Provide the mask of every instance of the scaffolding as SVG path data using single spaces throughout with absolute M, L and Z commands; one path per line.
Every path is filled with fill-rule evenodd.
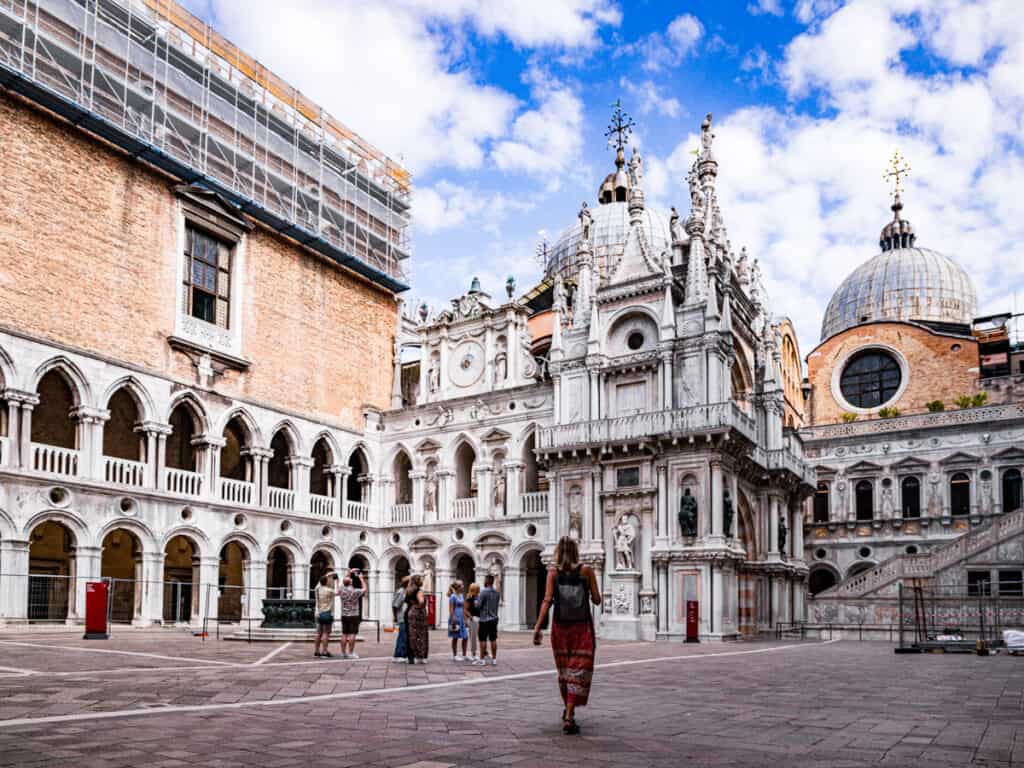
M 409 235 L 411 175 L 195 16 L 170 0 L 0 0 L 0 84 L 70 119 L 73 123 L 189 183 L 202 183 L 282 233 L 395 291 L 405 290 L 403 263 L 410 255 Z

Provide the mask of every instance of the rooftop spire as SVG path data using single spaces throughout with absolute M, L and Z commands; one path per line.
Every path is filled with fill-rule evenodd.
M 910 222 L 902 218 L 901 214 L 903 207 L 901 194 L 904 190 L 903 185 L 903 177 L 910 174 L 911 169 L 897 149 L 890 162 L 889 169 L 883 175 L 883 180 L 893 182 L 893 202 L 891 206 L 893 213 L 893 220 L 882 229 L 879 242 L 882 251 L 912 247 L 916 238 L 913 228 Z
M 603 182 L 600 188 L 598 197 L 601 204 L 616 202 L 627 202 L 629 198 L 628 194 L 632 184 L 632 167 L 628 174 L 625 169 L 626 163 L 625 149 L 629 141 L 635 124 L 631 117 L 622 109 L 620 99 L 612 105 L 613 110 L 611 119 L 605 134 L 608 146 L 615 149 L 615 159 L 616 171 L 608 175 Z

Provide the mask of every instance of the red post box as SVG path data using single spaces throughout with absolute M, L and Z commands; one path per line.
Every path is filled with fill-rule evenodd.
M 86 587 L 86 597 L 85 601 L 86 615 L 85 621 L 86 629 L 83 639 L 108 639 L 107 615 L 108 593 L 108 585 L 104 582 L 87 582 Z
M 428 627 L 434 627 L 436 624 L 436 619 L 437 615 L 436 610 L 436 595 L 432 594 L 429 594 L 425 596 L 427 615 L 427 623 Z
M 699 642 L 699 605 L 698 601 L 690 600 L 686 602 L 686 637 L 685 642 L 690 643 L 695 643 Z

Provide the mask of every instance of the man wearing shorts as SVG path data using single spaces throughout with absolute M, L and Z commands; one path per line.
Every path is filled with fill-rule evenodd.
M 497 648 L 498 617 L 501 595 L 494 588 L 494 576 L 489 574 L 484 578 L 484 588 L 480 593 L 478 598 L 477 609 L 479 613 L 479 625 L 478 636 L 480 644 L 480 659 L 473 664 L 481 666 L 485 665 L 488 659 L 487 646 L 488 640 L 490 644 L 490 662 L 492 666 L 496 666 Z
M 314 656 L 318 658 L 324 657 L 331 658 L 328 648 L 330 633 L 333 622 L 333 610 L 334 600 L 337 593 L 335 589 L 338 577 L 335 573 L 329 572 L 320 579 L 315 591 L 316 614 L 317 620 L 317 632 Z
M 366 590 L 352 587 L 353 577 L 359 575 L 358 569 L 352 569 L 343 581 L 343 586 L 340 592 L 341 613 L 342 621 L 342 636 L 341 640 L 342 658 L 347 659 L 359 659 L 358 655 L 354 653 L 356 640 L 359 629 L 362 598 Z

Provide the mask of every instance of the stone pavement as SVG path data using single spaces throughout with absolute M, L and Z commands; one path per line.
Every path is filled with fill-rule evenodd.
M 393 665 L 388 658 L 391 637 L 360 644 L 360 661 L 312 660 L 310 644 L 248 644 L 198 639 L 180 631 L 121 629 L 108 641 L 81 641 L 80 630 L 0 631 L 0 766 L 340 766 L 422 768 L 578 765 L 637 766 L 1024 766 L 1024 658 L 940 655 L 896 656 L 886 643 L 753 642 L 718 645 L 600 643 L 590 706 L 580 712 L 582 736 L 563 736 L 558 719 L 561 710 L 549 647 L 534 648 L 525 634 L 504 634 L 497 667 L 478 668 L 451 662 L 441 634 L 431 636 L 433 658 L 427 666 Z

